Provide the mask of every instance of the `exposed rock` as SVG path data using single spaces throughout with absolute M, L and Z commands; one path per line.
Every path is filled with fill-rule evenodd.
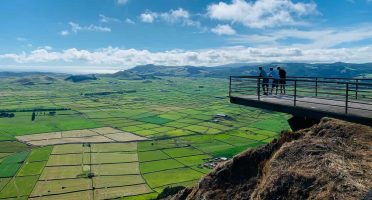
M 186 189 L 171 197 L 166 198 L 174 200 L 195 199 L 199 200 L 210 199 L 226 200 L 235 199 L 307 199 L 364 199 L 370 196 L 372 185 L 372 128 L 360 125 L 332 119 L 323 119 L 319 124 L 307 129 L 301 130 L 295 133 L 283 132 L 280 138 L 263 147 L 244 152 L 219 165 L 209 174 L 202 178 L 196 186 Z

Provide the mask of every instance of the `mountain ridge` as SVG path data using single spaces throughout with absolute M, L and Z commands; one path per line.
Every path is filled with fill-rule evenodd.
M 225 78 L 229 76 L 248 75 L 258 75 L 258 66 L 262 66 L 268 71 L 270 67 L 275 68 L 279 66 L 283 68 L 287 71 L 288 76 L 313 76 L 353 78 L 356 77 L 371 76 L 372 70 L 372 63 L 358 64 L 337 62 L 335 63 L 314 64 L 302 63 L 281 63 L 259 64 L 234 64 L 211 67 L 207 67 L 199 66 L 201 67 L 189 66 L 180 66 L 148 65 L 140 65 L 133 68 L 115 73 L 112 76 L 120 77 L 120 73 L 124 73 L 124 72 L 133 74 L 137 76 L 168 76 L 191 77 L 202 77 Z
M 314 64 L 308 63 L 286 63 L 274 62 L 272 63 L 234 63 L 212 67 L 187 65 L 183 66 L 172 66 L 148 64 L 146 65 L 139 65 L 129 69 L 118 71 L 115 73 L 106 74 L 92 73 L 80 74 L 86 76 L 95 74 L 98 77 L 109 77 L 121 79 L 133 80 L 156 79 L 163 76 L 190 77 L 201 77 L 226 78 L 229 76 L 254 75 L 258 75 L 258 66 L 263 66 L 266 71 L 271 67 L 275 68 L 279 66 L 284 68 L 287 72 L 288 76 L 307 76 L 322 77 L 353 78 L 357 77 L 362 78 L 372 78 L 372 63 L 365 63 L 361 64 L 340 62 L 330 63 L 318 63 Z M 34 75 L 56 76 L 61 77 L 67 77 L 70 75 L 79 76 L 79 74 L 70 73 L 38 72 L 40 71 L 30 72 L 22 72 L 0 71 L 0 77 L 24 77 Z

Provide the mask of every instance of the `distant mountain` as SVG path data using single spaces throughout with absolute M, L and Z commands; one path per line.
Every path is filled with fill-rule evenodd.
M 78 82 L 93 80 L 97 80 L 96 76 L 94 75 L 72 75 L 70 76 L 66 78 L 65 77 L 65 81 L 71 81 L 75 83 Z
M 17 83 L 23 85 L 30 85 L 47 84 L 52 84 L 59 80 L 55 78 L 50 76 L 42 75 L 33 75 L 31 76 L 26 76 L 18 78 L 13 81 L 13 83 Z
M 57 75 L 62 76 L 66 74 L 57 73 L 45 72 L 1 72 L 0 70 L 0 77 L 17 77 L 34 76 L 40 76 L 38 75 L 47 76 L 53 76 Z
M 208 70 L 211 70 L 206 67 L 183 66 L 167 66 L 153 65 L 149 64 L 151 65 L 145 65 L 137 66 L 128 70 L 122 71 L 109 75 L 110 76 L 115 78 L 130 79 L 134 80 L 153 79 L 158 79 L 158 77 L 165 76 L 191 77 L 195 77 L 197 76 L 201 77 L 206 76 L 209 74 Z
M 153 75 L 149 74 L 149 75 L 137 72 L 127 71 L 120 71 L 109 76 L 120 79 L 129 80 L 137 80 L 154 79 L 160 79 Z
M 126 70 L 117 72 L 113 74 L 80 75 L 72 75 L 57 73 L 35 72 L 0 72 L 0 78 L 17 78 L 21 77 L 25 78 L 46 76 L 44 77 L 53 77 L 57 79 L 64 79 L 67 81 L 78 82 L 91 80 L 95 80 L 99 77 L 109 77 L 126 80 L 147 80 L 158 79 L 164 76 L 179 77 L 203 77 L 226 78 L 230 76 L 258 75 L 258 66 L 263 66 L 268 72 L 270 67 L 275 67 L 280 66 L 286 70 L 288 76 L 304 76 L 308 77 L 312 76 L 321 77 L 341 77 L 350 78 L 354 77 L 367 78 L 372 78 L 372 63 L 358 64 L 336 62 L 338 63 L 311 64 L 305 63 L 270 63 L 266 64 L 248 63 L 235 63 L 212 67 L 180 66 L 146 65 L 142 65 Z M 32 84 L 33 80 L 20 79 L 21 84 Z
M 225 78 L 232 75 L 258 75 L 258 66 L 263 66 L 268 71 L 271 66 L 275 68 L 279 66 L 283 68 L 287 71 L 288 76 L 306 76 L 329 77 L 357 77 L 370 76 L 372 73 L 372 63 L 360 64 L 343 63 L 337 62 L 339 63 L 323 64 L 291 63 L 281 63 L 259 64 L 243 64 L 239 63 L 213 67 L 176 66 L 143 65 L 127 70 L 118 72 L 112 75 L 114 77 L 120 77 L 120 76 L 136 78 L 147 77 L 175 76 L 186 77 L 208 77 Z
M 205 74 L 204 72 L 206 67 L 183 66 L 174 67 L 170 66 L 168 66 L 150 65 L 152 64 L 148 65 L 144 65 L 138 66 L 128 70 L 127 71 L 132 73 L 144 75 L 165 76 L 186 76 L 201 75 Z

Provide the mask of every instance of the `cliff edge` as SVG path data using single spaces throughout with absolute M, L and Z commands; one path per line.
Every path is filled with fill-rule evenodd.
M 185 189 L 172 196 L 165 198 L 169 200 L 180 200 L 193 199 L 197 200 L 216 199 L 220 200 L 241 199 L 265 199 L 269 200 L 278 199 L 363 199 L 372 199 L 372 127 L 325 118 L 318 124 L 310 128 L 301 130 L 294 133 L 290 132 L 283 132 L 279 138 L 263 147 L 246 151 L 225 162 L 218 165 L 214 170 L 199 181 L 194 187 Z

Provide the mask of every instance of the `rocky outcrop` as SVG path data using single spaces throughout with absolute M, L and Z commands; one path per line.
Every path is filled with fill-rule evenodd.
M 261 148 L 249 150 L 240 154 L 216 167 L 213 171 L 200 180 L 196 186 L 184 189 L 175 195 L 165 199 L 178 200 L 193 199 L 197 200 L 216 199 L 220 200 L 235 199 L 265 199 L 269 200 L 278 199 L 365 199 L 371 198 L 372 178 L 372 128 L 360 125 L 332 119 L 323 119 L 320 123 L 310 128 L 293 133 L 289 132 L 283 132 L 280 138 Z

